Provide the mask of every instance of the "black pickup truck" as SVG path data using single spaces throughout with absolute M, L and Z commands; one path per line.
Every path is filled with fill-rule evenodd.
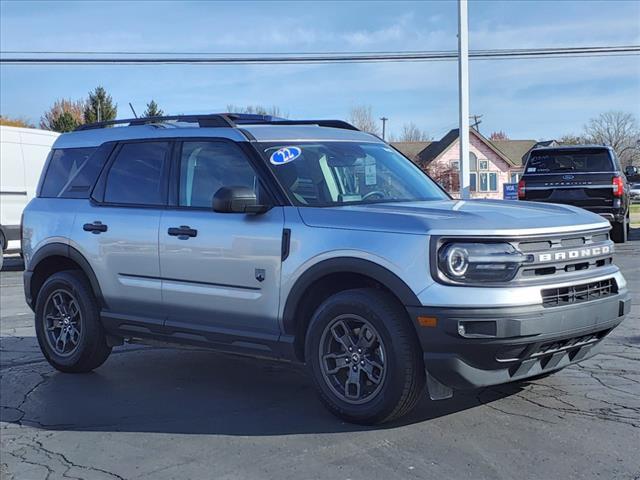
M 590 145 L 537 148 L 531 151 L 518 187 L 518 200 L 566 204 L 577 206 L 598 214 L 612 222 L 611 238 L 617 243 L 626 243 L 629 227 L 629 185 L 613 149 L 605 146 Z

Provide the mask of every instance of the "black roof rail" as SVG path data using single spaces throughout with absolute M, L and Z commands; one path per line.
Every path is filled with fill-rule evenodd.
M 75 131 L 98 129 L 116 125 L 122 125 L 135 126 L 168 121 L 176 121 L 196 123 L 201 127 L 222 127 L 233 128 L 242 125 L 254 125 L 258 124 L 279 125 L 316 125 L 325 127 L 346 129 L 358 131 L 359 129 L 345 121 L 339 120 L 289 120 L 282 118 L 269 115 L 230 113 L 222 114 L 199 114 L 149 117 L 114 120 L 86 124 L 78 126 Z
M 234 127 L 235 125 L 232 120 L 225 115 L 221 114 L 203 114 L 201 115 L 185 115 L 163 116 L 123 119 L 91 123 L 78 126 L 75 131 L 87 130 L 104 128 L 110 126 L 124 124 L 128 124 L 128 126 L 133 126 L 170 121 L 177 121 L 198 123 L 200 127 Z

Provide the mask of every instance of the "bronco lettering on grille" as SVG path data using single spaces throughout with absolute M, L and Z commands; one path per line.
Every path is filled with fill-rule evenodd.
M 596 256 L 605 255 L 611 253 L 611 246 L 604 246 L 598 247 L 584 248 L 572 250 L 565 250 L 557 252 L 538 254 L 538 262 L 562 261 L 567 260 L 587 258 Z

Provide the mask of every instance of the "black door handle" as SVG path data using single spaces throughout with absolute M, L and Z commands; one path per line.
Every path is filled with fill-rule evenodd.
M 83 230 L 86 231 L 91 232 L 95 234 L 99 234 L 103 232 L 106 232 L 108 228 L 106 224 L 101 224 L 103 223 L 99 221 L 95 221 L 92 223 L 87 223 L 83 225 Z
M 197 237 L 197 230 L 184 225 L 179 227 L 172 227 L 168 229 L 168 235 L 172 236 L 176 236 L 180 239 L 187 239 L 190 237 Z

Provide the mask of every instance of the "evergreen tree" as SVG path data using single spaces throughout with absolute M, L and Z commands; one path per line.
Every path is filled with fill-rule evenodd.
M 101 121 L 105 121 L 114 120 L 117 115 L 117 104 L 114 104 L 111 95 L 108 95 L 106 91 L 102 86 L 97 86 L 93 92 L 89 92 L 89 96 L 84 111 L 84 119 L 86 123 L 91 123 Z
M 56 118 L 51 121 L 51 129 L 60 133 L 69 132 L 74 130 L 80 125 L 71 113 L 67 111 L 65 111 Z
M 142 115 L 143 118 L 162 116 L 164 115 L 164 111 L 163 110 L 159 108 L 158 104 L 152 99 L 149 103 L 147 103 L 145 112 Z

